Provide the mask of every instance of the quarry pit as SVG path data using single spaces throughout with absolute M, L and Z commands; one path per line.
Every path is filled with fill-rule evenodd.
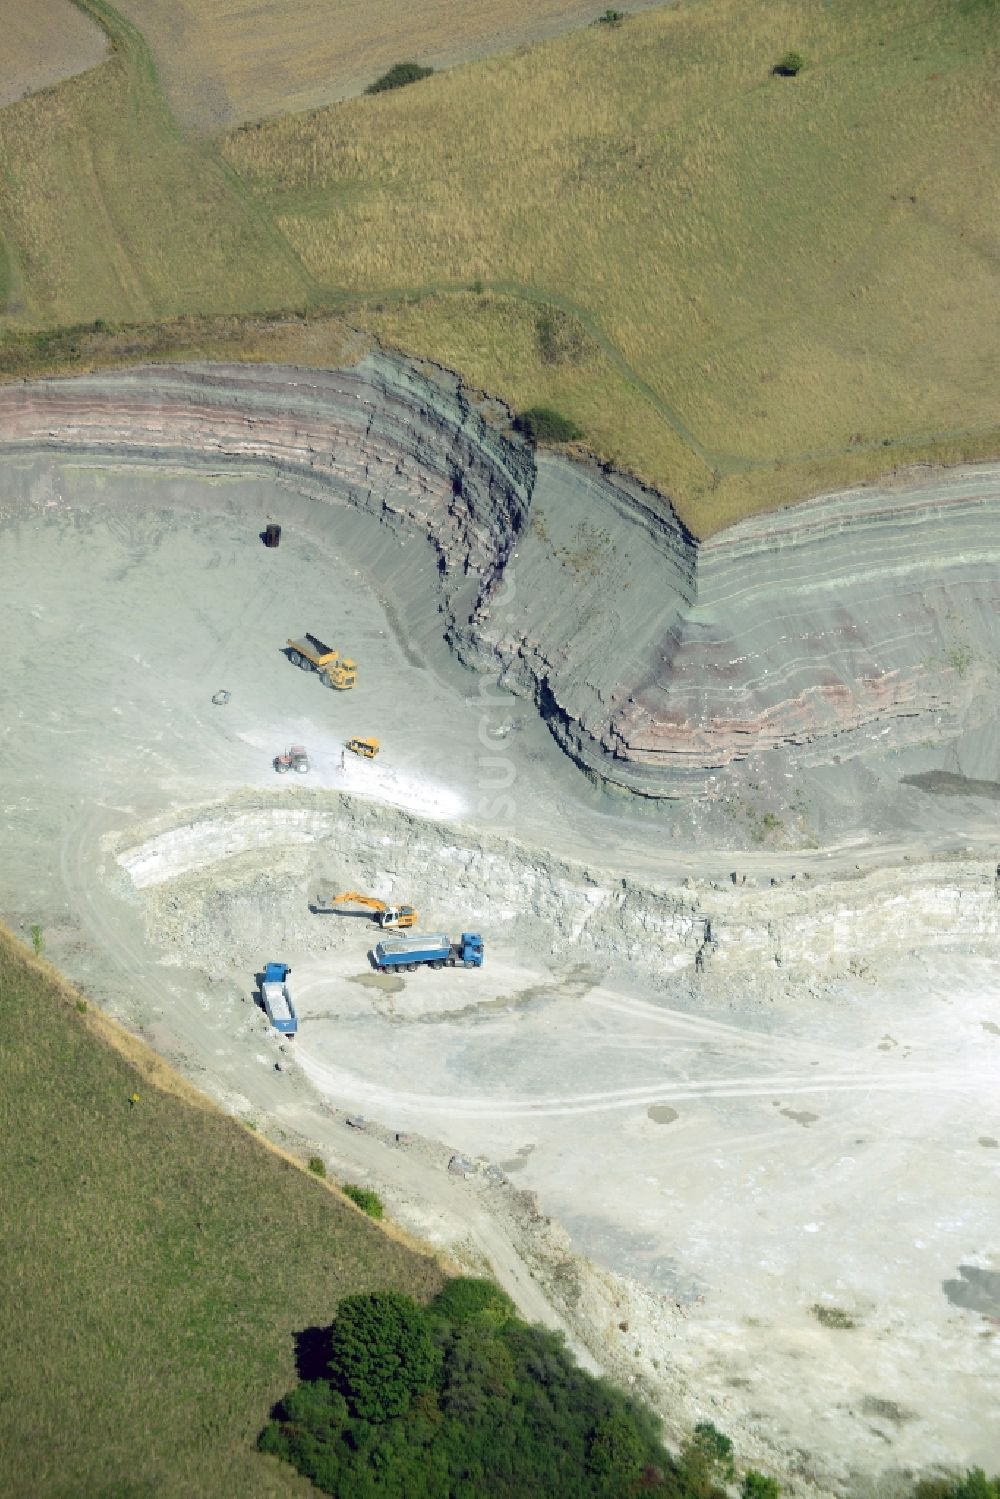
M 383 1194 L 393 1217 L 468 1266 L 493 1269 L 528 1315 L 563 1328 L 581 1357 L 644 1391 L 676 1432 L 708 1418 L 800 1493 L 886 1492 L 902 1470 L 1000 1461 L 993 1413 L 1000 1390 L 1000 1259 L 995 1208 L 1000 1155 L 1000 1068 L 996 549 L 1000 469 L 923 475 L 754 520 L 701 547 L 635 483 L 526 449 L 500 407 L 471 397 L 445 375 L 378 356 L 352 372 L 157 369 L 0 390 L 0 535 L 4 558 L 1 916 L 24 936 L 39 926 L 47 957 L 240 1119 Z M 376 934 L 363 914 L 318 912 L 317 896 L 336 885 L 415 904 L 425 930 L 484 933 L 483 970 L 379 976 L 368 958 Z M 357 688 L 334 693 L 288 663 L 284 643 L 309 628 L 358 661 Z M 253 1000 L 254 976 L 270 957 L 292 964 L 301 1031 L 282 1044 Z M 295 742 L 309 749 L 309 776 L 277 778 L 271 759 Z M 370 764 L 342 752 L 356 733 L 382 742 Z M 277 551 L 260 545 L 268 520 L 284 527 Z

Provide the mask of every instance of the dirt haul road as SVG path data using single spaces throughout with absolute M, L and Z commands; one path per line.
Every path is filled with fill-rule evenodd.
M 404 599 L 379 596 L 380 527 L 348 510 L 309 508 L 259 477 L 197 478 L 169 468 L 22 457 L 2 467 L 4 575 L 18 581 L 0 603 L 4 647 L 0 912 L 18 929 L 41 924 L 48 956 L 230 1109 L 296 1149 L 322 1152 L 336 1174 L 376 1185 L 400 1221 L 471 1265 L 492 1266 L 527 1315 L 566 1327 L 581 1355 L 647 1391 L 675 1429 L 707 1417 L 732 1434 L 743 1457 L 775 1465 L 802 1492 L 858 1487 L 905 1464 L 1000 1462 L 988 1415 L 996 1404 L 1000 1283 L 994 1209 L 999 1153 L 996 858 L 988 800 L 910 794 L 884 842 L 846 823 L 835 848 L 724 848 L 714 807 L 637 808 L 582 779 L 525 703 L 458 669 L 434 635 L 403 626 Z M 483 930 L 489 958 L 482 972 L 378 976 L 366 957 L 374 932 L 362 915 L 318 916 L 309 905 L 331 883 L 417 904 L 424 930 Z M 254 972 L 277 956 L 292 964 L 303 1025 L 284 1051 L 251 999 Z M 307 627 L 358 659 L 359 687 L 338 695 L 288 664 L 281 647 Z M 315 768 L 308 778 L 275 778 L 270 758 L 294 741 L 306 744 Z M 344 739 L 356 733 L 380 737 L 384 751 L 371 765 L 341 755 Z M 287 526 L 278 552 L 264 551 L 255 534 L 269 511 Z M 926 811 L 913 836 L 915 798 Z

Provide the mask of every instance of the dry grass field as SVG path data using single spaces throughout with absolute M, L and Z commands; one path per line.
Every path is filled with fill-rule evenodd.
M 65 1499 L 69 1496 L 293 1496 L 313 1492 L 292 1470 L 255 1452 L 253 1443 L 273 1404 L 295 1380 L 294 1333 L 329 1321 L 339 1296 L 389 1286 L 425 1299 L 441 1288 L 439 1267 L 375 1227 L 328 1188 L 266 1149 L 241 1125 L 219 1114 L 128 1036 L 113 1048 L 106 1037 L 115 1029 L 98 1011 L 77 1009 L 78 995 L 0 932 L 0 1016 L 4 1037 L 0 1114 L 4 1129 L 0 1226 L 0 1344 L 0 1490 L 11 1499 Z
M 141 37 L 98 0 L 87 7 L 108 24 L 117 49 L 104 65 L 0 110 L 0 230 L 7 247 L 5 280 L 16 287 L 12 310 L 20 322 L 47 325 L 103 320 L 148 319 L 184 312 L 221 312 L 302 304 L 308 282 L 286 244 L 246 196 L 214 152 L 184 139 L 166 108 Z
M 2 63 L 0 67 L 0 108 L 15 100 L 94 66 L 106 56 L 108 49 L 107 37 L 98 25 L 67 0 L 0 0 L 0 35 L 3 39 Z
M 120 8 L 146 36 L 162 76 L 171 106 L 184 126 L 205 132 L 272 114 L 312 107 L 359 92 L 396 62 L 412 59 L 439 68 L 550 36 L 593 20 L 603 7 L 594 0 L 462 0 L 332 0 L 119 0 Z
M 449 70 L 402 90 L 245 126 L 216 140 L 185 135 L 168 109 L 145 37 L 103 0 L 78 1 L 106 26 L 116 50 L 104 65 L 0 111 L 0 331 L 15 336 L 3 368 L 79 367 L 88 344 L 97 363 L 152 346 L 215 348 L 212 318 L 245 318 L 247 355 L 276 344 L 259 315 L 279 308 L 319 318 L 288 323 L 278 343 L 285 357 L 305 361 L 330 344 L 330 311 L 391 345 L 444 362 L 518 407 L 547 402 L 578 421 L 590 449 L 666 491 L 694 531 L 706 535 L 739 516 L 927 458 L 950 462 L 995 451 L 1000 442 L 996 412 L 1000 151 L 996 86 L 998 0 L 784 0 L 762 7 L 722 0 L 651 10 Z M 795 79 L 772 76 L 773 63 L 791 46 L 806 54 L 807 66 Z M 191 9 L 230 25 L 243 0 Z M 235 353 L 241 337 L 224 327 L 220 345 Z M 111 331 L 65 332 L 100 319 Z M 263 47 L 264 19 L 248 30 Z
M 668 489 L 700 531 L 836 475 L 886 467 L 885 443 L 905 460 L 935 435 L 955 440 L 996 428 L 997 344 L 990 316 L 998 298 L 996 204 L 1000 187 L 995 7 L 928 0 L 781 0 L 764 7 L 716 1 L 633 16 L 618 28 L 593 27 L 522 54 L 477 63 L 392 94 L 242 129 L 225 146 L 227 158 L 256 191 L 319 285 L 369 297 L 371 324 L 390 339 L 457 366 L 521 404 L 547 397 L 578 418 L 596 448 Z M 795 79 L 772 77 L 771 65 L 793 44 L 809 63 Z M 435 293 L 413 306 L 398 293 Z

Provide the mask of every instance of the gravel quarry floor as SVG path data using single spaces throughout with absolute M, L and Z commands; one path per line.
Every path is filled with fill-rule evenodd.
M 471 1265 L 491 1265 L 528 1315 L 564 1328 L 582 1358 L 642 1387 L 677 1427 L 706 1418 L 731 1434 L 741 1457 L 783 1470 L 800 1492 L 863 1491 L 908 1466 L 1000 1462 L 993 1412 L 1000 1392 L 1000 1260 L 995 1203 L 1000 1167 L 1000 960 L 979 914 L 947 946 L 923 947 L 920 908 L 899 899 L 901 931 L 886 917 L 885 944 L 844 970 L 761 978 L 754 959 L 696 972 L 697 933 L 675 963 L 651 927 L 647 953 L 613 937 L 614 887 L 642 877 L 666 900 L 696 887 L 721 902 L 735 866 L 762 900 L 786 898 L 791 874 L 814 881 L 933 855 L 949 888 L 952 850 L 996 865 L 989 797 L 923 796 L 924 818 L 873 844 L 854 827 L 833 848 L 714 850 L 699 811 L 640 808 L 600 793 L 563 756 L 530 706 L 456 667 L 443 646 L 403 625 L 405 600 L 380 599 L 362 562 L 371 553 L 346 510 L 286 530 L 277 553 L 259 545 L 257 512 L 285 498 L 258 478 L 211 481 L 157 469 L 23 459 L 5 463 L 0 480 L 4 670 L 0 727 L 0 915 L 25 936 L 38 923 L 48 957 L 236 1114 L 297 1149 L 321 1150 L 334 1173 L 377 1186 L 397 1219 Z M 309 903 L 333 882 L 416 904 L 425 930 L 482 929 L 489 950 L 485 969 L 382 978 L 368 961 L 374 930 L 361 915 L 316 915 Z M 283 1051 L 251 998 L 255 974 L 269 957 L 291 962 L 302 1029 Z M 309 628 L 358 660 L 358 689 L 337 695 L 287 663 L 282 645 Z M 315 763 L 309 778 L 276 778 L 270 758 L 293 742 L 304 742 Z M 340 754 L 349 734 L 376 735 L 384 749 L 372 765 Z

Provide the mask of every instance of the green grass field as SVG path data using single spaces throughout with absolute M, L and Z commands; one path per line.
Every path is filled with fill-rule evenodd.
M 144 38 L 101 0 L 77 0 L 105 23 L 117 50 L 103 66 L 0 111 L 0 221 L 7 246 L 8 329 L 23 336 L 100 319 L 145 329 L 100 346 L 156 343 L 151 326 L 180 315 L 248 317 L 247 352 L 256 354 L 260 313 L 280 307 L 343 318 L 393 346 L 442 361 L 519 407 L 549 403 L 578 421 L 590 450 L 661 488 L 702 536 L 743 515 L 924 459 L 950 462 L 997 452 L 997 350 L 990 313 L 1000 294 L 995 204 L 1000 196 L 996 0 L 777 0 L 766 7 L 714 0 L 633 14 L 619 27 L 597 26 L 438 74 L 410 88 L 253 125 L 214 142 L 184 136 L 168 112 Z M 806 54 L 807 68 L 794 79 L 772 77 L 771 66 L 791 46 Z M 317 344 L 303 320 L 303 348 Z
M 370 1288 L 400 1288 L 423 1300 L 439 1290 L 445 1278 L 437 1265 L 396 1241 L 320 1182 L 268 1149 L 245 1128 L 202 1101 L 124 1032 L 125 1055 L 107 1042 L 114 1028 L 95 1011 L 78 1012 L 75 993 L 37 965 L 0 930 L 0 1115 L 3 1127 L 0 1330 L 0 1493 L 34 1499 L 131 1499 L 305 1495 L 312 1490 L 288 1468 L 255 1452 L 254 1444 L 273 1404 L 295 1381 L 293 1333 L 330 1322 L 338 1297 Z

